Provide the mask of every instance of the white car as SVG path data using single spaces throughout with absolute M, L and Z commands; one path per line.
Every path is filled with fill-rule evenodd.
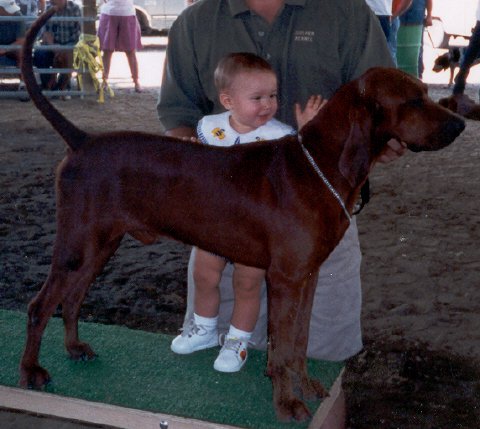
M 478 0 L 433 0 L 433 7 L 432 11 L 433 25 L 427 28 L 427 40 L 436 48 L 447 48 L 451 44 L 455 45 L 455 38 L 467 38 L 471 36 L 472 30 L 476 23 L 476 12 Z
M 151 35 L 166 34 L 177 17 L 192 1 L 190 0 L 134 0 L 134 3 L 137 17 L 141 27 L 143 35 Z

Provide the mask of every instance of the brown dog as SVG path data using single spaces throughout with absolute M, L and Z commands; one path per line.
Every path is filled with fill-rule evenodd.
M 414 151 L 441 149 L 451 143 L 464 129 L 464 120 L 430 100 L 424 84 L 400 71 L 393 69 L 374 69 L 340 89 L 314 119 L 302 129 L 300 136 L 223 148 L 207 146 L 152 134 L 125 131 L 93 135 L 79 129 L 54 108 L 39 90 L 32 73 L 31 48 L 35 35 L 51 13 L 46 13 L 35 22 L 25 41 L 23 68 L 25 82 L 34 103 L 64 139 L 69 149 L 57 172 L 57 234 L 50 273 L 41 290 L 29 305 L 26 347 L 20 365 L 20 386 L 40 388 L 51 379 L 48 372 L 40 366 L 38 359 L 42 333 L 57 305 L 62 304 L 66 349 L 73 359 L 92 358 L 96 355 L 89 345 L 79 340 L 77 329 L 79 310 L 89 285 L 118 247 L 124 235 L 129 234 L 145 244 L 152 243 L 161 235 L 167 235 L 247 265 L 265 269 L 268 286 L 269 338 L 267 373 L 272 378 L 274 402 L 278 418 L 304 420 L 311 415 L 302 399 L 318 398 L 325 394 L 321 383 L 308 377 L 306 363 L 309 322 L 318 269 L 340 240 L 349 224 L 349 217 L 370 167 L 391 137 L 402 140 Z
M 476 103 L 471 98 L 464 94 L 455 94 L 448 97 L 439 100 L 439 104 L 460 115 L 468 119 L 476 120 L 480 120 L 480 105 Z

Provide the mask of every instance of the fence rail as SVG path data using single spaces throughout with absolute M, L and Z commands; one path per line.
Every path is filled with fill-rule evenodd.
M 67 68 L 40 68 L 34 67 L 34 72 L 44 74 L 54 74 L 58 73 L 69 74 L 73 73 L 86 75 L 89 71 L 85 69 Z M 74 90 L 70 89 L 56 91 L 44 90 L 41 92 L 48 97 L 69 95 L 82 97 L 86 95 L 91 95 L 97 93 L 94 91 L 87 91 L 83 89 Z M 20 80 L 21 71 L 19 67 L 8 65 L 0 66 L 0 83 L 7 77 Z M 57 44 L 47 45 L 36 43 L 33 48 L 35 50 L 50 50 L 55 52 L 68 51 L 74 51 L 75 45 L 61 45 Z M 97 17 L 58 17 L 52 16 L 49 21 L 58 22 L 77 21 L 82 23 L 82 34 L 83 32 L 83 22 L 95 22 Z M 23 98 L 29 95 L 27 91 L 19 88 L 17 91 L 3 90 L 0 87 L 0 98 Z M 3 22 L 26 22 L 27 24 L 32 22 L 38 17 L 32 16 L 0 16 L 0 24 Z M 22 45 L 0 45 L 0 50 L 3 49 L 11 51 L 17 51 L 22 49 Z

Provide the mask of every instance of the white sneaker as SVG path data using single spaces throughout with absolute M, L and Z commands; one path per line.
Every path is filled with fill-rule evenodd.
M 224 343 L 217 358 L 214 363 L 214 369 L 218 371 L 230 373 L 239 371 L 243 366 L 247 360 L 248 352 L 247 353 L 248 340 L 234 337 L 227 334 L 225 336 Z
M 195 324 L 194 320 L 191 320 L 187 326 L 183 330 L 182 334 L 176 337 L 171 344 L 171 349 L 174 353 L 181 354 L 189 354 L 201 350 L 213 347 L 218 346 L 218 336 L 217 327 L 211 328 Z

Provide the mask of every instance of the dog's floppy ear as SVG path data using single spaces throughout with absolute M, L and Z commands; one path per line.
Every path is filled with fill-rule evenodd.
M 438 104 L 444 107 L 448 108 L 449 104 L 449 98 L 441 98 L 440 100 L 439 98 Z
M 370 164 L 369 142 L 371 137 L 371 119 L 365 107 L 355 107 L 350 115 L 350 131 L 343 148 L 339 162 L 339 170 L 343 176 L 347 179 L 350 185 L 354 188 L 361 184 L 368 176 Z

